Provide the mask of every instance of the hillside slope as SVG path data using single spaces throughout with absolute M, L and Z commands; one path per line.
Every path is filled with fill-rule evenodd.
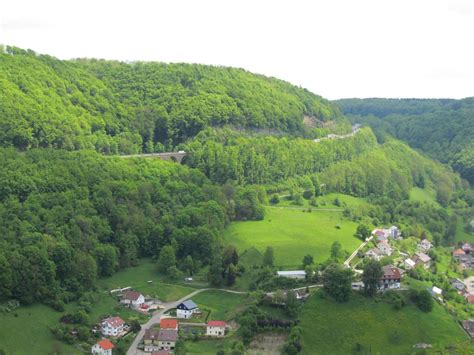
M 241 69 L 208 66 L 195 64 L 127 63 L 93 60 L 62 61 L 46 55 L 42 55 L 8 46 L 0 56 L 0 147 L 13 146 L 20 149 L 40 147 L 60 148 L 70 150 L 93 149 L 106 153 L 124 153 L 161 151 L 166 148 L 170 149 L 208 127 L 229 125 L 235 127 L 281 134 L 304 135 L 316 136 L 325 127 L 348 128 L 348 123 L 334 104 L 306 90 L 277 79 L 253 74 Z
M 421 150 L 432 157 L 450 165 L 472 184 L 474 180 L 474 97 L 461 100 L 440 99 L 434 100 L 408 99 L 401 100 L 395 99 L 348 99 L 336 101 L 353 122 L 366 123 L 374 129 L 379 139 L 383 139 L 383 135 L 387 133 L 407 142 L 411 146 Z

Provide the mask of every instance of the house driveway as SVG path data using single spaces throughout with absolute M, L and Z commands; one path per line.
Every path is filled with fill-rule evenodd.
M 154 325 L 159 323 L 163 315 L 168 311 L 177 307 L 181 303 L 190 298 L 202 292 L 212 290 L 217 290 L 230 293 L 239 294 L 247 294 L 247 292 L 236 291 L 224 289 L 204 288 L 195 291 L 176 301 L 168 302 L 162 304 L 163 309 L 156 313 L 151 317 L 149 321 L 142 325 L 140 332 L 136 336 L 133 342 L 127 352 L 127 355 L 136 355 L 149 354 L 142 351 L 137 348 L 141 341 L 145 333 L 145 330 L 150 328 Z

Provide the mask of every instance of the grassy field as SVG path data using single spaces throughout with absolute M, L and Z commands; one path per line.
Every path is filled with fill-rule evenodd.
M 232 347 L 233 343 L 238 339 L 232 336 L 231 337 L 227 337 L 223 339 L 210 340 L 188 341 L 185 342 L 186 350 L 186 354 L 214 355 L 220 350 L 225 351 L 226 355 Z
M 99 280 L 99 287 L 104 291 L 109 291 L 113 289 L 127 287 L 129 286 L 151 297 L 156 297 L 164 301 L 170 301 L 178 299 L 194 291 L 195 289 L 207 286 L 207 283 L 195 281 L 191 284 L 186 284 L 181 280 L 176 283 L 172 283 L 156 271 L 156 262 L 148 259 L 143 259 L 138 266 L 132 267 L 118 272 L 110 277 Z M 148 281 L 152 281 L 150 284 Z
M 322 299 L 318 294 L 309 299 L 301 311 L 301 326 L 303 330 L 302 342 L 303 346 L 303 354 L 348 354 L 353 353 L 357 343 L 361 344 L 363 353 L 400 354 L 410 354 L 413 350 L 413 345 L 417 343 L 427 343 L 436 346 L 445 346 L 465 341 L 467 340 L 467 336 L 454 320 L 440 305 L 436 304 L 431 313 L 425 313 L 410 305 L 406 306 L 402 309 L 397 311 L 387 304 L 367 299 L 362 296 L 354 295 L 348 303 L 339 304 L 329 299 Z
M 351 252 L 356 249 L 360 242 L 354 235 L 357 227 L 356 223 L 342 218 L 342 212 L 332 211 L 318 211 L 313 209 L 311 213 L 284 207 L 267 207 L 265 219 L 261 221 L 255 221 L 239 222 L 231 224 L 224 233 L 224 239 L 226 243 L 235 245 L 241 252 L 253 247 L 262 253 L 268 245 L 274 248 L 276 265 L 283 267 L 299 267 L 303 258 L 307 253 L 312 255 L 317 263 L 326 260 L 330 254 L 330 247 L 334 241 L 340 242 L 344 250 Z M 340 229 L 335 227 L 340 225 Z
M 427 188 L 423 189 L 417 187 L 413 187 L 410 191 L 409 199 L 412 201 L 417 201 L 422 203 L 424 202 L 432 204 L 436 206 L 436 207 L 440 207 L 439 203 L 436 200 L 436 195 L 435 191 Z
M 0 313 L 0 349 L 4 350 L 7 354 L 51 354 L 55 353 L 66 354 L 82 354 L 79 350 L 71 346 L 55 340 L 48 327 L 56 325 L 61 314 L 44 305 L 33 305 L 26 307 L 21 307 L 10 313 Z
M 197 303 L 200 309 L 207 309 L 211 311 L 209 318 L 209 320 L 223 320 L 228 321 L 234 318 L 238 312 L 240 312 L 245 305 L 247 297 L 246 295 L 236 294 L 215 290 L 211 290 L 200 293 L 192 298 L 195 303 Z
M 178 284 L 170 284 L 168 280 L 156 272 L 156 264 L 152 260 L 144 259 L 137 266 L 120 271 L 111 277 L 98 280 L 99 291 L 97 293 L 99 300 L 92 305 L 92 310 L 89 315 L 92 322 L 98 322 L 104 315 L 117 315 L 126 320 L 137 319 L 144 322 L 148 317 L 132 310 L 119 306 L 117 300 L 108 293 L 112 289 L 130 286 L 147 295 L 159 298 L 164 301 L 176 300 L 192 292 L 197 288 L 207 285 L 198 281 L 192 285 Z M 59 319 L 63 313 L 57 312 L 49 307 L 37 304 L 32 306 L 21 307 L 10 313 L 0 313 L 0 349 L 5 350 L 7 354 L 28 354 L 33 348 L 35 354 L 52 354 L 54 349 L 59 349 L 61 354 L 75 354 L 81 351 L 71 346 L 55 340 L 48 328 L 57 325 Z M 75 311 L 75 303 L 67 304 L 66 311 Z M 150 279 L 153 283 L 149 284 Z

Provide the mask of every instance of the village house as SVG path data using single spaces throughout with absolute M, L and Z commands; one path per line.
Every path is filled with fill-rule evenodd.
M 160 327 L 161 329 L 165 329 L 178 330 L 178 323 L 177 319 L 169 318 L 161 318 L 160 321 Z
M 149 328 L 151 329 L 146 329 L 145 332 L 143 339 L 144 345 L 144 351 L 146 352 L 150 352 L 154 351 L 159 350 L 158 339 L 158 331 L 157 329 Z
M 372 231 L 372 235 L 376 238 L 377 241 L 387 241 L 388 239 L 389 234 L 387 233 L 383 230 L 379 229 L 374 229 L 376 230 Z
M 452 254 L 454 259 L 458 261 L 461 265 L 462 266 L 466 268 L 472 268 L 474 265 L 474 261 L 472 257 L 473 254 L 471 252 L 467 253 L 466 252 L 465 250 L 461 249 L 455 249 Z
M 397 289 L 401 287 L 401 274 L 400 269 L 397 268 L 392 265 L 387 265 L 383 267 L 383 275 L 381 279 L 380 280 L 380 289 L 384 290 L 385 289 Z
M 469 243 L 465 242 L 467 243 L 463 243 L 462 247 L 463 251 L 467 254 L 470 254 L 473 249 L 473 246 Z
M 474 320 L 470 319 L 471 320 L 466 320 L 462 322 L 463 327 L 465 330 L 470 336 L 470 337 L 474 337 Z
M 431 259 L 429 256 L 422 252 L 416 252 L 412 258 L 412 259 L 416 264 L 417 265 L 421 265 L 426 269 L 428 269 L 430 267 L 430 263 Z
M 131 308 L 135 309 L 139 309 L 144 303 L 145 305 L 145 300 L 144 296 L 140 293 L 136 291 L 132 290 L 129 290 L 125 292 L 121 298 L 120 303 L 126 305 Z
M 398 239 L 402 239 L 401 234 L 397 226 L 392 226 L 386 229 L 375 229 L 372 231 L 372 235 L 378 240 L 376 241 L 386 241 L 390 238 L 397 240 Z
M 206 330 L 206 335 L 208 336 L 223 337 L 225 334 L 226 326 L 226 322 L 222 321 L 210 321 L 207 323 Z
M 294 270 L 292 271 L 277 271 L 277 276 L 282 277 L 297 279 L 304 279 L 306 278 L 306 274 L 305 270 Z
M 120 335 L 124 330 L 125 322 L 119 317 L 111 317 L 104 319 L 101 323 L 101 333 L 105 336 L 111 336 L 116 337 Z
M 114 345 L 110 340 L 106 339 L 102 339 L 92 346 L 91 351 L 92 354 L 103 355 L 112 355 L 112 350 L 114 347 Z
M 419 248 L 417 249 L 421 249 L 424 253 L 425 252 L 427 251 L 433 247 L 433 245 L 428 239 L 424 239 L 420 241 L 417 246 Z
M 172 350 L 175 348 L 176 342 L 178 338 L 178 331 L 169 329 L 160 329 L 158 335 L 158 350 Z
M 382 241 L 377 244 L 377 247 L 383 255 L 388 256 L 390 256 L 391 255 L 393 251 L 390 245 L 386 241 Z
M 474 305 L 474 294 L 466 293 L 468 294 L 464 294 L 466 295 L 464 296 L 467 302 L 472 305 L 473 303 Z
M 382 252 L 377 248 L 371 248 L 365 253 L 365 257 L 377 260 L 381 260 L 380 259 L 382 256 Z
M 428 290 L 432 296 L 433 297 L 437 299 L 442 300 L 442 296 L 443 292 L 442 289 L 439 288 L 435 286 L 432 286 L 432 288 L 428 288 Z
M 410 270 L 414 268 L 416 265 L 415 261 L 413 261 L 413 260 L 409 258 L 404 261 L 404 265 L 406 270 Z
M 455 278 L 450 281 L 450 285 L 454 288 L 460 293 L 463 293 L 466 289 L 466 287 L 463 281 L 459 279 Z
M 177 306 L 177 308 L 176 312 L 177 318 L 182 318 L 187 319 L 191 318 L 193 314 L 200 310 L 199 309 L 195 303 L 190 299 L 183 302 Z

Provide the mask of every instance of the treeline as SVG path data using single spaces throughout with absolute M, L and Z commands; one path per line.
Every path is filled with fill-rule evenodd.
M 327 169 L 320 173 L 318 177 L 320 182 L 325 184 L 327 191 L 343 193 L 361 197 L 376 196 L 384 196 L 396 201 L 400 201 L 408 198 L 411 187 L 418 187 L 433 186 L 436 191 L 438 203 L 446 206 L 457 197 L 456 190 L 461 187 L 460 178 L 442 166 L 426 158 L 414 151 L 404 144 L 394 140 L 392 140 L 377 148 L 360 155 L 351 161 L 342 161 L 332 165 Z
M 374 129 L 379 141 L 383 141 L 385 135 L 389 134 L 407 142 L 411 146 L 421 150 L 432 157 L 450 165 L 472 184 L 474 179 L 474 98 L 467 98 L 462 100 L 425 100 L 413 99 L 407 100 L 385 99 L 356 99 L 342 100 L 336 101 L 353 122 L 366 123 Z
M 372 149 L 377 145 L 375 137 L 369 129 L 363 129 L 352 137 L 344 139 L 324 140 L 320 142 L 295 138 L 264 136 L 255 136 L 244 134 L 229 130 L 218 130 L 208 129 L 197 135 L 195 139 L 184 146 L 189 155 L 186 161 L 188 165 L 199 169 L 214 182 L 223 183 L 230 180 L 235 181 L 239 184 L 273 184 L 295 176 L 306 175 L 321 171 L 339 161 L 352 159 L 359 155 Z
M 13 149 L 0 149 L 0 300 L 12 298 L 28 304 L 37 301 L 57 304 L 79 296 L 82 292 L 94 288 L 96 277 L 112 275 L 117 269 L 136 264 L 140 257 L 156 257 L 164 246 L 171 245 L 176 260 L 194 259 L 197 267 L 208 264 L 216 253 L 221 254 L 219 233 L 231 219 L 262 219 L 263 215 L 259 189 L 250 186 L 243 188 L 228 185 L 225 189 L 211 184 L 201 172 L 177 164 L 154 160 L 126 159 L 106 157 L 91 151 L 71 152 L 47 149 L 34 149 L 22 154 Z
M 277 79 L 253 74 L 241 69 L 208 66 L 194 64 L 128 63 L 98 60 L 62 61 L 47 55 L 41 55 L 14 47 L 6 47 L 6 53 L 0 52 L 0 147 L 12 146 L 23 150 L 39 147 L 71 150 L 92 149 L 108 154 L 163 151 L 174 147 L 209 126 L 230 126 L 276 134 L 309 135 L 313 136 L 326 131 L 329 121 L 333 121 L 334 130 L 340 122 L 348 129 L 348 124 L 336 105 L 306 90 Z

